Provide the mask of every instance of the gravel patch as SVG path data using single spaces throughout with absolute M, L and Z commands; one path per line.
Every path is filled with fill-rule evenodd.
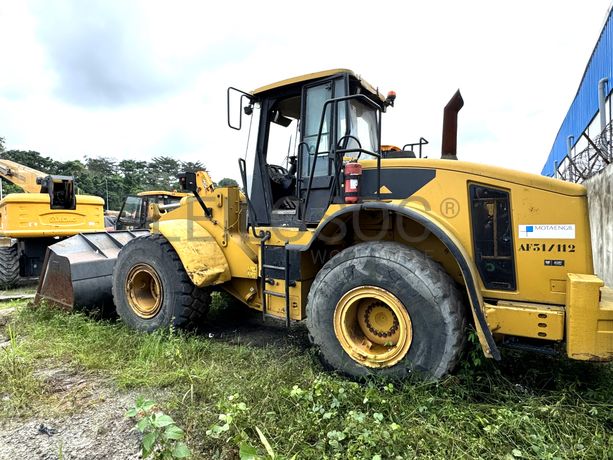
M 120 392 L 109 382 L 93 376 L 61 368 L 52 368 L 41 372 L 36 376 L 44 381 L 49 395 L 49 413 L 58 415 L 40 415 L 21 420 L 8 420 L 0 423 L 0 459 L 42 459 L 91 460 L 140 459 L 140 435 L 134 428 L 133 421 L 124 418 L 125 411 L 134 405 L 136 394 L 131 392 Z

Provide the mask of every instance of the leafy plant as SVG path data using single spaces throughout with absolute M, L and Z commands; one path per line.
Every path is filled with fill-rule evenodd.
M 126 417 L 137 419 L 136 428 L 143 434 L 142 443 L 142 457 L 147 458 L 151 457 L 155 459 L 164 460 L 187 458 L 191 456 L 191 452 L 183 440 L 185 436 L 184 431 L 176 425 L 173 419 L 158 409 L 153 401 L 139 397 L 134 407 L 126 412 Z
M 246 442 L 242 442 L 240 445 L 239 456 L 241 460 L 258 460 L 262 458 L 259 454 L 257 449 L 251 445 Z M 281 460 L 282 457 L 278 457 L 275 453 L 267 438 L 266 437 L 259 427 L 256 426 L 256 430 L 261 442 L 265 448 L 268 455 L 271 460 Z M 295 456 L 291 459 L 293 460 L 297 457 Z
M 476 330 L 472 326 L 466 329 L 467 337 L 467 342 L 466 359 L 462 361 L 462 365 L 465 369 L 470 370 L 478 369 L 482 367 L 484 363 L 484 357 Z
M 213 425 L 205 432 L 210 438 L 218 439 L 227 435 L 228 440 L 231 439 L 239 444 L 239 456 L 240 460 L 260 460 L 266 458 L 272 460 L 286 460 L 287 457 L 276 454 L 271 444 L 261 429 L 257 425 L 255 428 L 260 442 L 265 450 L 266 454 L 261 454 L 258 448 L 253 445 L 250 438 L 247 433 L 249 423 L 246 415 L 250 412 L 250 408 L 243 402 L 239 401 L 241 395 L 237 394 L 231 394 L 217 406 L 223 411 L 218 418 L 219 422 Z M 298 455 L 294 455 L 290 460 L 295 460 Z

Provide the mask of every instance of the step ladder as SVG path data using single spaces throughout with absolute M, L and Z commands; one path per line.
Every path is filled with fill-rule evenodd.
M 266 296 L 269 295 L 285 299 L 285 321 L 286 327 L 290 328 L 290 316 L 291 308 L 290 303 L 289 288 L 295 285 L 295 281 L 290 279 L 289 267 L 290 263 L 290 252 L 287 248 L 287 244 L 284 248 L 284 266 L 269 264 L 266 261 L 265 250 L 266 242 L 270 237 L 269 232 L 267 236 L 262 237 L 260 244 L 260 254 L 261 266 L 260 277 L 262 297 L 262 313 L 263 319 L 270 316 L 277 318 L 278 316 L 267 314 L 267 303 Z M 274 279 L 267 275 L 270 270 L 282 271 L 284 275 L 284 293 L 275 292 L 267 289 L 267 284 L 274 285 Z

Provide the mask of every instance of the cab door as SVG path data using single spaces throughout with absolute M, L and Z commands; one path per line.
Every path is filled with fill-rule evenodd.
M 297 190 L 300 201 L 300 219 L 306 224 L 318 224 L 339 189 L 338 185 L 337 162 L 342 160 L 335 159 L 336 141 L 345 134 L 341 132 L 341 121 L 345 120 L 346 108 L 344 103 L 336 104 L 332 103 L 326 104 L 328 100 L 348 95 L 349 82 L 346 74 L 305 86 L 302 92 L 301 139 L 298 155 L 298 171 Z

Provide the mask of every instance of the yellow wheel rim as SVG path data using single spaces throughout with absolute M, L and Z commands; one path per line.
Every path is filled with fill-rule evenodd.
M 150 265 L 144 264 L 137 264 L 129 271 L 125 288 L 126 295 L 129 305 L 136 315 L 147 320 L 157 315 L 161 308 L 163 296 L 163 288 L 158 274 Z
M 410 317 L 404 305 L 392 294 L 386 290 L 375 286 L 363 286 L 353 289 L 344 294 L 337 304 L 334 314 L 334 328 L 336 336 L 344 350 L 355 361 L 365 366 L 374 368 L 389 367 L 396 364 L 405 357 L 412 343 L 412 325 Z

